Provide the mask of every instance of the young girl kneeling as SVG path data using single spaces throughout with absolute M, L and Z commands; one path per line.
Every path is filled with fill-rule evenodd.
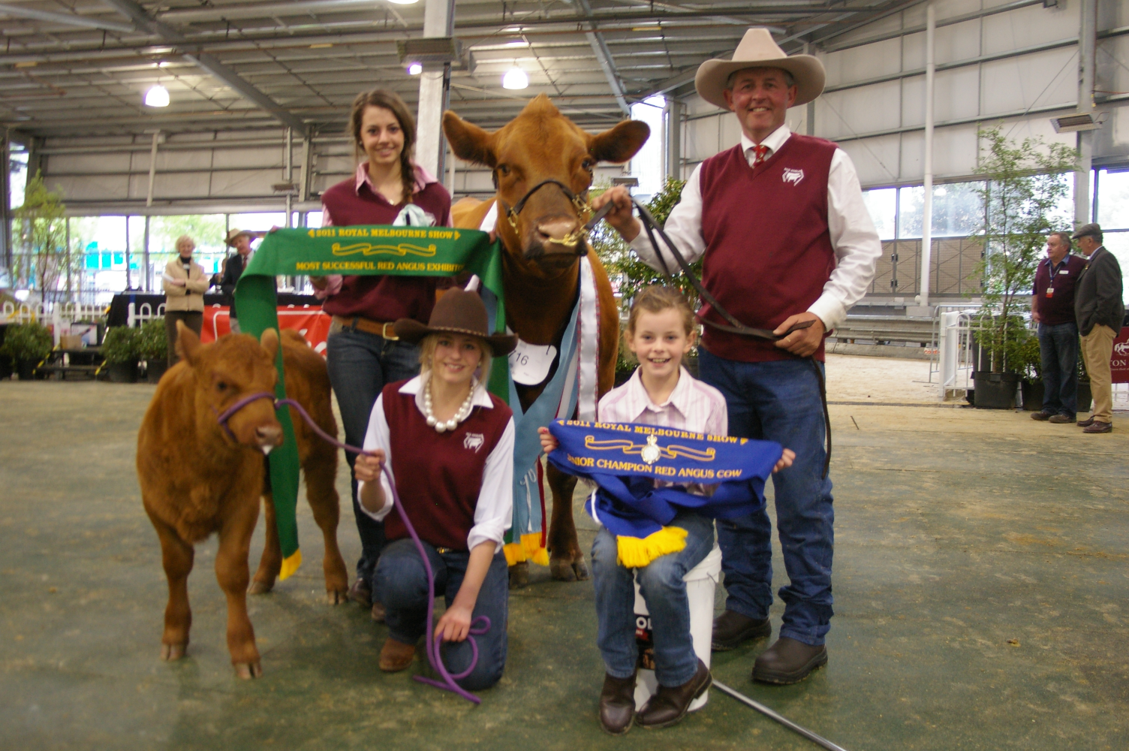
M 686 530 L 685 546 L 681 551 L 662 555 L 643 568 L 630 569 L 618 563 L 617 537 L 602 525 L 591 549 L 598 621 L 598 645 L 607 668 L 599 705 L 599 718 L 602 728 L 615 736 L 628 732 L 633 722 L 649 729 L 671 726 L 683 719 L 691 703 L 712 684 L 709 668 L 695 655 L 690 628 L 690 614 L 684 576 L 707 556 L 714 546 L 713 519 L 692 510 L 682 510 L 668 525 Z M 628 382 L 605 395 L 598 404 L 598 421 L 640 423 L 714 435 L 728 434 L 727 404 L 719 391 L 693 378 L 680 364 L 695 343 L 696 329 L 693 311 L 678 289 L 654 286 L 646 288 L 633 303 L 624 337 L 626 345 L 640 363 Z M 638 654 L 635 638 L 634 581 L 636 575 L 652 622 L 657 692 L 636 714 L 634 700 Z M 560 444 L 544 427 L 540 432 L 543 450 L 550 452 Z M 794 454 L 786 449 L 775 470 L 790 465 Z M 699 485 L 686 489 L 700 494 L 707 491 Z
M 388 466 L 401 503 L 422 542 L 435 577 L 435 592 L 445 597 L 447 607 L 430 638 L 443 637 L 442 657 L 449 674 L 456 675 L 469 668 L 474 655 L 467 638 L 473 619 L 486 615 L 492 624 L 486 634 L 477 636 L 478 660 L 472 672 L 456 682 L 467 691 L 493 686 L 503 674 L 507 649 L 508 573 L 502 546 L 503 535 L 511 523 L 514 428 L 510 407 L 484 390 L 491 357 L 508 354 L 516 344 L 514 337 L 488 334 L 486 309 L 476 293 L 453 289 L 438 299 L 427 326 L 407 318 L 396 322 L 394 329 L 402 340 L 421 343 L 421 376 L 387 385 L 373 407 L 363 447 L 375 455 L 358 455 L 354 469 L 362 508 L 375 519 L 384 521 L 387 540 L 376 567 L 374 595 L 384 604 L 390 634 L 380 653 L 379 668 L 389 673 L 407 669 L 426 628 L 428 582 L 424 565 L 399 513 L 389 514 L 393 503 L 391 487 L 381 468 Z

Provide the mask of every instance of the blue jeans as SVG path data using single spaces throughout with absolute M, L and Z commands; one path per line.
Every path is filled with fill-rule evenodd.
M 833 614 L 831 576 L 833 552 L 833 510 L 830 478 L 823 475 L 826 456 L 824 415 L 819 386 L 824 364 L 808 359 L 749 363 L 724 359 L 702 349 L 699 359 L 701 380 L 719 389 L 727 400 L 730 435 L 775 441 L 797 453 L 793 465 L 773 475 L 777 528 L 789 584 L 778 591 L 785 607 L 780 635 L 814 646 L 823 644 Z M 749 516 L 716 522 L 727 596 L 726 609 L 757 619 L 767 618 L 772 601 L 772 577 L 771 522 L 765 509 Z
M 635 674 L 638 655 L 635 637 L 634 580 L 636 575 L 651 618 L 657 681 L 662 685 L 673 688 L 687 683 L 696 672 L 697 664 L 690 628 L 690 613 L 684 576 L 708 555 L 714 544 L 713 519 L 685 510 L 669 524 L 687 530 L 686 547 L 681 551 L 661 556 L 642 569 L 629 569 L 617 563 L 616 537 L 603 526 L 598 531 L 592 547 L 592 568 L 598 624 L 598 643 L 608 674 L 618 678 L 628 678 Z
M 410 378 L 420 373 L 418 346 L 403 342 L 387 340 L 377 335 L 349 328 L 339 328 L 334 324 L 327 339 L 327 363 L 329 378 L 339 406 L 347 445 L 363 446 L 371 411 L 385 384 Z M 375 521 L 361 510 L 357 496 L 357 481 L 351 476 L 352 505 L 363 552 L 356 566 L 357 576 L 372 585 L 373 570 L 385 544 L 383 523 Z M 345 452 L 351 475 L 356 454 Z
M 1056 325 L 1038 324 L 1037 331 L 1041 357 L 1041 371 L 1044 384 L 1044 395 L 1042 408 L 1044 412 L 1061 414 L 1071 418 L 1076 417 L 1077 405 L 1077 363 L 1079 344 L 1079 332 L 1075 322 Z
M 425 569 L 414 541 L 409 538 L 388 543 L 379 559 L 375 575 L 386 609 L 386 622 L 391 637 L 403 643 L 414 644 L 425 634 L 428 599 L 428 584 Z M 474 636 L 478 647 L 478 659 L 473 671 L 456 683 L 466 690 L 480 690 L 493 686 L 503 675 L 507 653 L 508 570 L 505 556 L 500 545 L 480 589 L 473 612 L 474 619 L 485 614 L 490 620 L 490 627 L 485 635 Z M 464 580 L 470 556 L 468 551 L 439 550 L 424 541 L 423 546 L 435 576 L 435 593 L 444 597 L 449 608 Z M 440 651 L 446 669 L 453 675 L 466 671 L 474 656 L 469 639 L 461 642 L 444 642 Z

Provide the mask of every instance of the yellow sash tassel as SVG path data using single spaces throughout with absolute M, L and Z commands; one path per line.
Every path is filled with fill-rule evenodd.
M 547 551 L 541 544 L 541 533 L 531 533 L 522 535 L 520 542 L 505 544 L 503 550 L 507 560 L 507 564 L 511 566 L 523 561 L 529 560 L 536 564 L 543 566 L 549 566 L 549 559 Z
M 687 531 L 678 527 L 668 526 L 644 538 L 617 536 L 618 563 L 628 568 L 642 568 L 663 555 L 684 550 L 686 543 Z
M 301 550 L 297 550 L 294 554 L 286 558 L 282 562 L 279 577 L 280 582 L 286 579 L 299 569 L 302 562 Z

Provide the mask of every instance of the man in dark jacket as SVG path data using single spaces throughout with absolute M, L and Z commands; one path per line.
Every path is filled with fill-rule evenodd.
M 1120 332 L 1124 316 L 1122 272 L 1116 258 L 1102 246 L 1103 234 L 1099 224 L 1084 224 L 1073 235 L 1080 253 L 1089 258 L 1075 287 L 1075 315 L 1081 338 L 1081 347 L 1090 382 L 1094 405 L 1091 417 L 1078 423 L 1086 433 L 1107 433 L 1112 431 L 1112 398 L 1110 362 L 1114 340 Z
M 233 294 L 236 286 L 252 254 L 251 244 L 254 234 L 250 232 L 232 228 L 228 233 L 225 242 L 227 246 L 234 248 L 236 252 L 225 259 L 222 274 L 216 283 L 221 289 L 226 302 L 230 309 L 230 324 L 232 333 L 240 333 L 240 329 Z

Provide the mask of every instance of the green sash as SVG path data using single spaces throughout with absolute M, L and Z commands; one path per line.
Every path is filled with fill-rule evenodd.
M 278 329 L 275 277 L 287 275 L 366 275 L 453 276 L 464 271 L 479 275 L 483 288 L 496 297 L 495 331 L 505 331 L 505 313 L 503 308 L 501 246 L 482 231 L 439 227 L 353 226 L 316 229 L 279 229 L 268 234 L 240 277 L 234 294 L 241 330 L 257 338 L 268 328 Z M 283 561 L 279 580 L 285 579 L 301 565 L 296 522 L 299 459 L 289 409 L 283 407 L 276 412 L 284 431 L 284 444 L 269 454 L 271 484 Z M 508 396 L 508 359 L 497 357 L 491 367 L 490 391 Z M 278 372 L 276 398 L 286 398 L 281 345 L 275 361 Z

